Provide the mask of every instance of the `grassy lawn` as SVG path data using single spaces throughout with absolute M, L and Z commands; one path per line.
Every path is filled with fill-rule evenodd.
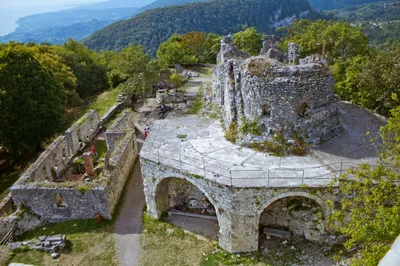
M 56 224 L 47 225 L 36 229 L 23 235 L 18 240 L 22 241 L 36 238 L 43 235 L 66 234 L 67 238 L 69 242 L 62 252 L 60 258 L 53 260 L 48 253 L 39 251 L 20 251 L 11 253 L 11 258 L 7 263 L 21 263 L 37 265 L 108 265 L 118 265 L 116 254 L 115 240 L 112 234 L 113 229 L 112 225 L 113 221 L 105 221 L 100 225 L 96 224 L 93 220 L 81 220 L 79 221 L 72 221 Z
M 110 108 L 114 105 L 116 101 L 118 96 L 121 92 L 121 91 L 117 89 L 113 89 L 105 92 L 97 96 L 87 109 L 88 110 L 94 109 L 98 112 L 99 116 L 100 117 L 104 115 L 107 111 Z
M 213 68 L 209 67 L 185 67 L 185 69 L 194 71 L 198 72 L 202 75 L 207 76 L 211 76 L 213 71 Z
M 188 114 L 197 114 L 203 109 L 204 105 L 203 95 L 204 89 L 202 84 L 201 86 L 197 93 L 196 97 L 192 103 L 191 102 L 190 108 L 187 113 Z
M 105 154 L 107 150 L 106 140 L 105 142 L 105 140 L 96 140 L 94 143 L 95 148 L 98 155 L 98 158 L 104 158 Z
M 215 243 L 210 240 L 202 240 L 191 234 L 186 233 L 181 229 L 169 224 L 169 223 L 149 218 L 145 212 L 143 218 L 143 232 L 140 238 L 142 248 L 140 256 L 140 265 L 149 266 L 158 265 L 185 266 L 200 265 L 203 258 L 203 254 L 210 252 L 215 249 Z

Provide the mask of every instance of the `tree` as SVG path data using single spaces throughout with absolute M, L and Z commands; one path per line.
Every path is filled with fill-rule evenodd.
M 340 59 L 342 60 L 352 58 L 358 55 L 364 55 L 368 54 L 368 37 L 362 33 L 360 28 L 351 26 L 349 23 L 333 21 L 325 21 L 321 20 L 315 21 L 306 20 L 302 19 L 294 22 L 287 30 L 288 35 L 284 42 L 283 47 L 286 47 L 288 42 L 294 42 L 298 44 L 302 56 L 307 56 L 313 54 L 319 54 L 329 61 L 330 65 L 335 64 Z
M 80 97 L 86 97 L 107 89 L 109 88 L 107 72 L 107 68 L 103 61 L 100 60 L 96 53 L 90 50 L 84 45 L 71 39 L 62 46 L 55 46 L 54 48 L 57 54 L 62 58 L 64 63 L 72 70 L 77 79 L 78 84 L 77 91 Z
M 152 91 L 153 85 L 157 80 L 159 69 L 157 62 L 153 60 L 149 56 L 144 53 L 142 46 L 137 46 L 131 45 L 123 50 L 115 56 L 111 62 L 111 66 L 120 76 L 120 77 L 126 81 L 120 84 L 119 87 L 128 94 L 133 97 L 144 95 Z
M 159 47 L 157 51 L 157 57 L 161 66 L 164 68 L 167 68 L 176 64 L 180 64 L 191 63 L 195 62 L 195 57 L 190 57 L 188 51 L 181 45 L 182 39 L 181 35 L 173 34 L 167 41 L 162 43 Z
M 202 54 L 200 56 L 199 62 L 204 63 L 216 63 L 216 57 L 220 50 L 222 36 L 213 33 L 209 33 L 207 36 L 205 41 L 203 45 L 204 47 Z
M 0 49 L 0 108 L 2 111 L 0 113 L 0 143 L 15 157 L 22 155 L 31 149 L 37 147 L 44 137 L 48 136 L 56 130 L 64 113 L 65 91 L 57 80 L 52 72 L 42 65 L 29 51 L 26 47 L 20 46 L 2 46 Z
M 262 47 L 262 42 L 263 34 L 259 32 L 253 27 L 248 28 L 244 25 L 244 30 L 233 34 L 233 41 L 236 47 L 241 50 L 245 51 L 251 55 L 259 55 L 260 52 Z
M 206 33 L 202 33 L 194 31 L 186 33 L 182 37 L 181 42 L 180 42 L 183 49 L 187 50 L 188 54 L 198 60 L 202 51 L 204 48 L 204 43 L 206 39 Z
M 71 106 L 72 105 L 80 104 L 81 100 L 77 92 L 78 83 L 77 79 L 69 66 L 64 63 L 62 58 L 57 54 L 53 46 L 48 44 L 44 44 L 38 45 L 32 43 L 27 45 L 29 49 L 35 58 L 43 65 L 53 72 L 55 78 L 61 85 L 65 89 L 67 100 L 67 104 Z
M 400 176 L 398 170 L 400 163 L 400 106 L 392 112 L 392 118 L 390 118 L 387 125 L 381 129 L 381 133 L 383 140 L 383 148 L 378 165 L 375 167 L 368 165 L 363 165 L 340 177 L 339 182 L 339 187 L 342 194 L 339 208 L 334 211 L 328 220 L 331 227 L 348 237 L 345 243 L 345 248 L 350 249 L 354 247 L 357 248 L 357 253 L 351 260 L 352 265 L 368 266 L 377 265 L 379 261 L 390 248 L 395 239 L 400 233 Z

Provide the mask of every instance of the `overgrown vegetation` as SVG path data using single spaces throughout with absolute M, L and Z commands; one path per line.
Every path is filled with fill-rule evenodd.
M 237 141 L 238 135 L 238 126 L 236 122 L 234 120 L 230 125 L 228 130 L 225 129 L 225 138 L 229 141 L 233 143 L 235 143 Z
M 262 134 L 261 128 L 260 127 L 258 123 L 258 119 L 251 121 L 245 118 L 243 118 L 240 125 L 239 132 L 242 134 L 249 134 L 257 136 L 261 136 Z
M 302 156 L 306 155 L 308 152 L 308 147 L 306 143 L 303 138 L 299 136 L 295 136 L 293 142 L 289 142 L 281 133 L 276 133 L 272 140 L 266 140 L 262 142 L 254 142 L 250 144 L 250 147 L 258 151 L 271 153 L 275 156 L 281 156 L 279 157 L 291 155 Z
M 384 143 L 384 148 L 380 154 L 380 159 L 377 166 L 373 167 L 369 165 L 362 165 L 358 168 L 354 168 L 334 182 L 339 181 L 339 187 L 342 194 L 340 205 L 336 209 L 333 202 L 328 202 L 333 210 L 333 214 L 329 218 L 330 226 L 345 235 L 348 239 L 344 245 L 346 249 L 350 249 L 355 248 L 356 252 L 351 261 L 352 265 L 377 265 L 380 259 L 384 256 L 400 233 L 400 228 L 398 225 L 400 222 L 400 179 L 398 168 L 400 165 L 400 150 L 399 146 L 400 134 L 400 106 L 391 112 L 393 117 L 389 119 L 387 126 L 381 128 L 381 133 Z

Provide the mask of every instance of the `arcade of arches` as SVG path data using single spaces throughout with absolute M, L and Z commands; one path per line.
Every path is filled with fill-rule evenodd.
M 208 215 L 217 215 L 219 227 L 219 245 L 224 249 L 230 252 L 243 252 L 254 251 L 259 248 L 259 239 L 266 239 L 261 230 L 265 227 L 278 228 L 290 231 L 293 236 L 297 235 L 313 241 L 324 242 L 330 242 L 329 234 L 323 231 L 324 219 L 326 215 L 325 200 L 336 200 L 335 193 L 320 189 L 316 189 L 311 193 L 301 188 L 239 188 L 222 185 L 207 179 L 194 177 L 186 173 L 182 173 L 175 169 L 171 169 L 146 160 L 141 159 L 142 171 L 144 182 L 148 216 L 159 219 L 163 213 L 172 208 Z

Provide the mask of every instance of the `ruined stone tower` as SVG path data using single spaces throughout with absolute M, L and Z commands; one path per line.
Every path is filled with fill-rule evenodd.
M 218 56 L 213 78 L 213 101 L 222 107 L 224 121 L 227 128 L 234 122 L 239 125 L 245 121 L 256 121 L 262 132 L 261 138 L 267 139 L 278 131 L 290 138 L 296 135 L 302 136 L 308 141 L 314 143 L 321 143 L 331 138 L 337 134 L 339 129 L 338 110 L 333 88 L 334 84 L 333 77 L 325 61 L 318 55 L 310 56 L 304 59 L 300 59 L 297 44 L 290 43 L 288 54 L 284 55 L 277 47 L 277 37 L 267 35 L 264 39 L 264 46 L 260 56 L 252 57 L 246 53 L 237 49 L 233 44 L 231 36 L 226 36 L 221 42 L 221 50 Z

